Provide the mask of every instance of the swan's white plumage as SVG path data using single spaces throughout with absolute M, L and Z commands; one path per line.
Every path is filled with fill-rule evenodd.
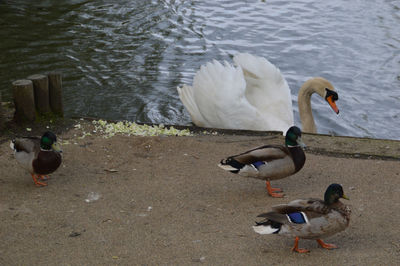
M 181 100 L 191 116 L 192 120 L 197 126 L 236 129 L 267 130 L 277 130 L 286 132 L 289 127 L 293 125 L 293 115 L 290 90 L 286 81 L 278 68 L 265 59 L 248 54 L 239 54 L 234 57 L 235 67 L 227 62 L 222 64 L 215 60 L 201 67 L 194 77 L 193 86 L 186 86 L 178 87 L 178 92 Z

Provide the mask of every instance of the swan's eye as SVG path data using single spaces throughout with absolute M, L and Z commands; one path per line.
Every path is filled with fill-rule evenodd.
M 324 98 L 327 98 L 331 96 L 332 96 L 332 100 L 335 101 L 339 100 L 338 99 L 338 94 L 334 91 L 327 88 L 325 88 L 325 89 L 327 93 L 326 92 L 326 97 Z

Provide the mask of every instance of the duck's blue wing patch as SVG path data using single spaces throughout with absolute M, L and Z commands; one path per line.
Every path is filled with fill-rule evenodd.
M 252 163 L 254 166 L 255 167 L 258 169 L 260 166 L 265 164 L 265 162 L 261 161 L 256 162 Z
M 287 215 L 289 219 L 292 223 L 301 224 L 306 223 L 306 218 L 305 218 L 303 213 L 299 212 L 297 212 L 288 214 Z

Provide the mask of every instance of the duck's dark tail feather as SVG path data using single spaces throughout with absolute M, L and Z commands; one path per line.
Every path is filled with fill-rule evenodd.
M 237 173 L 246 165 L 237 161 L 231 157 L 226 158 L 228 159 L 222 159 L 218 165 L 221 168 L 227 171 L 229 171 L 233 173 Z
M 265 220 L 261 222 L 256 222 L 256 224 L 257 225 L 253 226 L 253 230 L 257 233 L 262 234 L 278 234 L 281 229 L 282 223 L 277 222 L 269 220 Z

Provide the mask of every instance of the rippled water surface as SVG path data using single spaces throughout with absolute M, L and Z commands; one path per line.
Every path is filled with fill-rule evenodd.
M 57 70 L 63 72 L 65 112 L 67 116 L 86 116 L 120 120 L 125 119 L 133 121 L 172 124 L 190 124 L 190 118 L 179 99 L 175 86 L 184 83 L 191 83 L 194 75 L 201 65 L 213 59 L 232 61 L 231 57 L 238 52 L 247 52 L 267 58 L 281 69 L 291 87 L 296 123 L 300 124 L 297 108 L 297 91 L 306 79 L 313 76 L 322 76 L 330 80 L 338 90 L 340 115 L 336 116 L 320 97 L 314 96 L 312 100 L 315 119 L 320 133 L 400 139 L 400 1 L 360 0 L 313 1 L 309 0 L 279 1 L 275 0 L 259 1 L 140 1 L 126 0 L 122 1 L 0 1 L 0 91 L 4 100 L 11 100 L 11 81 L 33 74 Z

